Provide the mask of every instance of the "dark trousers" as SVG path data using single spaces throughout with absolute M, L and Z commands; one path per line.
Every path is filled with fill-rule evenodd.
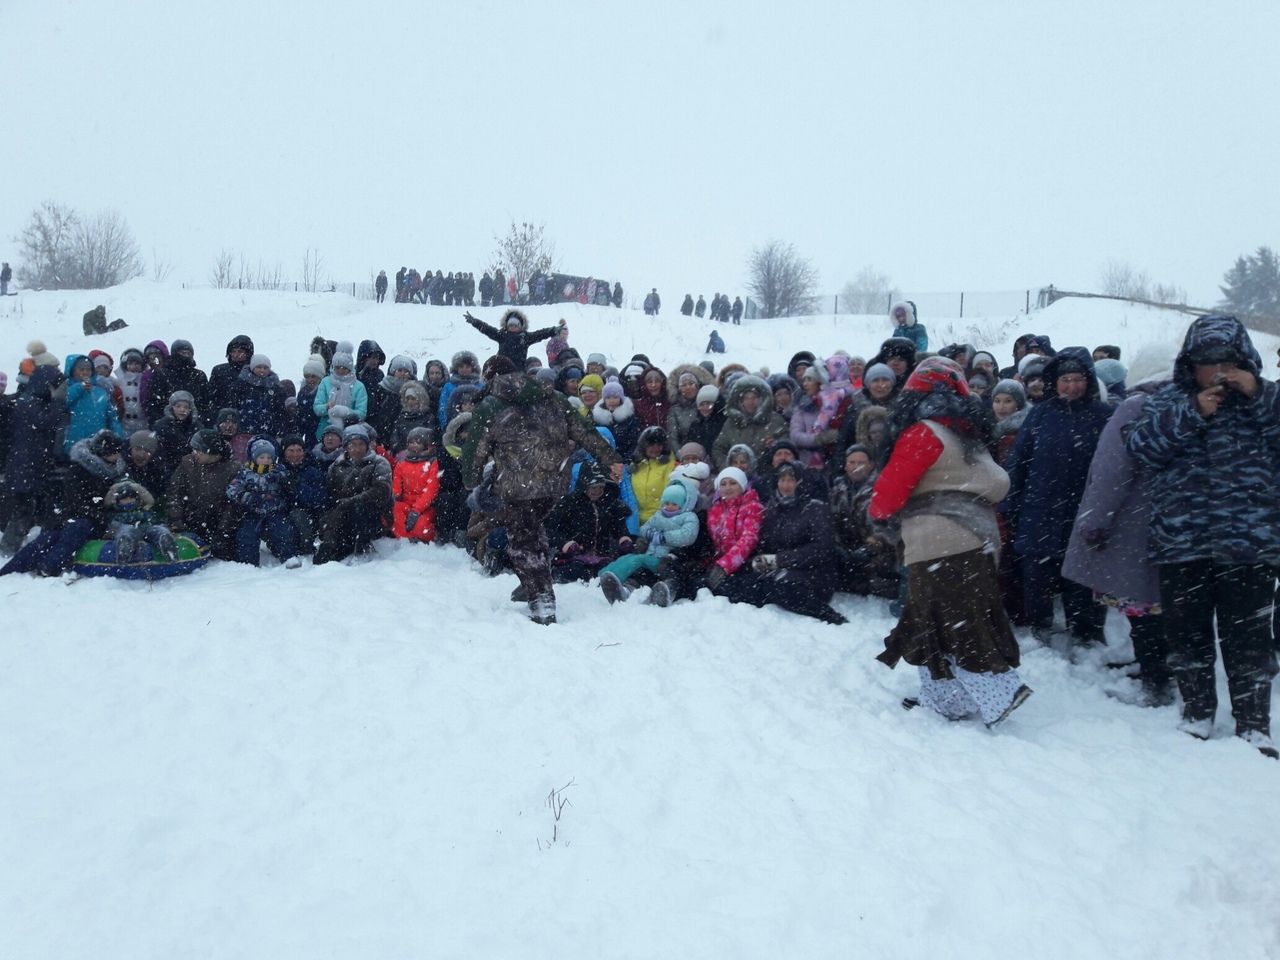
M 327 513 L 322 520 L 321 540 L 313 559 L 314 565 L 340 560 L 367 549 L 368 545 L 383 534 L 381 522 L 382 511 L 378 507 L 362 502 L 337 506 Z
M 760 607 L 772 604 L 794 613 L 819 619 L 830 618 L 834 612 L 829 604 L 833 591 L 824 585 L 802 577 L 796 577 L 783 570 L 762 574 L 744 568 L 725 579 L 715 593 L 734 603 L 746 603 Z
M 283 510 L 264 515 L 250 514 L 242 519 L 237 530 L 235 546 L 237 562 L 259 566 L 260 541 L 265 540 L 272 554 L 282 561 L 290 559 L 299 553 L 297 530 Z
M 1168 648 L 1165 635 L 1164 619 L 1162 614 L 1148 614 L 1141 616 L 1131 616 L 1127 618 L 1130 628 L 1130 636 L 1136 661 L 1139 667 L 1139 679 L 1145 689 L 1153 691 L 1163 688 L 1171 681 L 1172 675 L 1168 662 Z
M 507 534 L 507 558 L 529 598 L 553 594 L 549 543 L 543 522 L 554 505 L 554 500 L 549 497 L 507 503 L 496 518 Z
M 1215 624 L 1238 734 L 1254 730 L 1269 734 L 1271 682 L 1278 668 L 1271 631 L 1276 570 L 1265 564 L 1224 565 L 1207 560 L 1160 566 L 1161 603 L 1172 670 L 1184 702 L 1183 717 L 1192 721 L 1213 719 L 1217 705 L 1215 685 Z
M 1094 600 L 1091 589 L 1063 578 L 1060 573 L 1065 556 L 1057 555 L 1045 558 L 1024 557 L 1023 573 L 1024 607 L 1027 619 L 1033 627 L 1050 627 L 1053 622 L 1053 600 L 1056 593 L 1061 595 L 1068 628 L 1077 640 L 1087 643 L 1101 642 L 1103 638 L 1103 626 L 1105 619 L 1105 608 Z
M 93 537 L 95 530 L 93 522 L 85 518 L 73 518 L 65 523 L 60 530 L 43 531 L 30 543 L 20 549 L 0 571 L 0 576 L 11 573 L 23 573 L 38 570 L 45 575 L 52 576 L 70 567 L 78 550 Z

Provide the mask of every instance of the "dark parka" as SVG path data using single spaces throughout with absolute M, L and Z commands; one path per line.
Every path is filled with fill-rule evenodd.
M 1084 493 L 1092 458 L 1103 430 L 1114 408 L 1099 400 L 1099 388 L 1090 354 L 1085 348 L 1067 347 L 1045 366 L 1045 399 L 1033 407 L 1019 433 L 1007 465 L 1011 488 L 1001 509 L 1014 527 L 1014 543 L 1018 553 L 1027 558 L 1046 558 L 1065 555 L 1074 521 Z M 1060 366 L 1069 359 L 1083 366 L 1088 383 L 1084 398 L 1069 402 L 1055 395 Z
M 1280 563 L 1280 385 L 1260 378 L 1256 395 L 1250 399 L 1229 387 L 1216 415 L 1205 419 L 1197 409 L 1193 359 L 1215 347 L 1233 350 L 1240 366 L 1257 376 L 1262 362 L 1242 324 L 1236 318 L 1216 316 L 1197 319 L 1189 329 L 1176 362 L 1174 382 L 1151 398 L 1125 435 L 1125 447 L 1146 469 L 1145 484 L 1152 503 L 1151 557 L 1158 564 L 1210 560 L 1222 564 Z
M 779 571 L 786 571 L 786 580 L 802 582 L 818 596 L 828 600 L 834 589 L 833 542 L 833 526 L 829 509 L 824 502 L 799 496 L 786 504 L 774 497 L 765 508 L 756 553 L 761 554 L 776 554 Z
M 32 495 L 44 490 L 53 467 L 58 429 L 63 417 L 63 404 L 53 399 L 53 390 L 63 378 L 56 366 L 39 366 L 32 374 L 26 388 L 17 398 L 12 415 L 12 437 L 5 475 L 9 491 L 19 495 Z
M 327 486 L 332 502 L 339 507 L 349 507 L 359 504 L 383 513 L 390 513 L 392 502 L 392 468 L 385 458 L 370 450 L 360 461 L 353 461 L 345 454 L 329 466 L 327 473 Z
M 196 409 L 200 411 L 208 410 L 209 379 L 204 372 L 197 367 L 194 360 L 171 353 L 165 371 L 169 383 L 170 393 L 165 399 L 166 406 L 175 391 L 184 391 L 192 395 Z
M 101 536 L 106 531 L 108 516 L 103 500 L 110 487 L 125 476 L 125 465 L 123 455 L 114 463 L 109 463 L 89 449 L 94 438 L 87 438 L 74 444 L 70 452 L 70 463 L 58 505 L 58 520 L 62 522 L 77 518 L 88 519 L 93 525 L 93 537 Z
M 584 447 L 605 469 L 620 461 L 618 455 L 585 418 L 578 413 L 563 396 L 549 390 L 540 382 L 518 371 L 494 377 L 489 396 L 478 406 L 471 421 L 461 459 L 462 476 L 468 488 L 478 485 L 485 462 L 492 456 L 495 462 L 493 489 L 498 498 L 507 503 L 547 498 L 556 500 L 567 491 L 568 459 L 576 447 Z
M 278 438 L 284 431 L 286 420 L 284 396 L 281 391 L 279 377 L 273 372 L 264 377 L 259 377 L 246 365 L 232 385 L 230 406 L 240 412 L 240 433 Z
M 387 361 L 385 353 L 376 341 L 371 339 L 367 339 L 360 342 L 355 360 L 357 378 L 365 387 L 367 392 L 371 395 L 373 390 L 385 378 L 385 373 L 379 367 Z M 378 356 L 380 365 L 366 369 L 365 364 L 370 356 Z
M 580 469 L 575 490 L 560 499 L 545 522 L 550 545 L 557 553 L 566 542 L 575 541 L 585 552 L 599 556 L 615 556 L 618 551 L 618 540 L 628 535 L 627 522 L 630 512 L 629 507 L 622 502 L 618 486 L 612 482 L 593 464 Z M 592 501 L 587 493 L 589 485 L 604 481 L 604 492 L 598 500 Z
M 229 342 L 226 350 L 227 362 L 214 367 L 209 376 L 207 404 L 201 404 L 197 396 L 198 409 L 205 411 L 206 417 L 213 418 L 217 411 L 229 407 L 235 407 L 234 392 L 241 370 L 246 368 L 249 359 L 254 354 L 254 345 L 252 339 L 245 335 L 238 335 Z M 230 359 L 231 350 L 239 348 L 247 352 L 245 363 L 233 363 Z M 212 425 L 211 419 L 205 422 Z
M 467 314 L 466 321 L 484 335 L 498 344 L 498 354 L 511 359 L 518 369 L 522 369 L 527 359 L 528 349 L 531 344 L 548 339 L 558 333 L 558 327 L 548 327 L 533 331 L 528 331 L 528 322 L 526 316 L 520 310 L 508 310 L 504 314 L 497 328 Z M 507 326 L 511 319 L 518 319 L 521 328 L 514 332 L 508 331 Z

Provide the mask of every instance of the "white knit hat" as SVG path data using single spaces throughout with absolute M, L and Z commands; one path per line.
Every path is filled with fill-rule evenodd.
M 717 476 L 716 481 L 716 487 L 719 488 L 721 482 L 725 479 L 731 479 L 737 482 L 744 492 L 749 488 L 749 482 L 745 473 L 739 468 L 730 466 L 721 470 Z

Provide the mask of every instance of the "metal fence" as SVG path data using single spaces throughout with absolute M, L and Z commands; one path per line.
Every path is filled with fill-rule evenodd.
M 338 293 L 348 295 L 356 299 L 367 300 L 377 299 L 373 279 L 366 281 L 336 282 L 330 281 L 318 284 L 308 284 L 302 281 L 252 282 L 239 281 L 224 285 L 183 282 L 182 289 L 212 289 L 255 290 L 300 293 Z M 388 295 L 394 298 L 394 290 L 389 290 Z
M 850 298 L 842 294 L 828 294 L 818 297 L 815 313 L 866 315 L 887 315 L 893 303 L 904 299 L 915 303 L 918 315 L 922 321 L 930 317 L 947 317 L 956 318 L 1011 315 L 1029 313 L 1038 306 L 1040 291 L 1038 287 L 1019 290 L 930 292 L 922 291 L 897 291 L 880 295 L 866 295 Z

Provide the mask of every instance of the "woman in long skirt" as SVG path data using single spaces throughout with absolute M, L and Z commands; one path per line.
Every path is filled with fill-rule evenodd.
M 908 584 L 906 607 L 878 659 L 893 668 L 900 659 L 920 668 L 920 694 L 903 702 L 905 706 L 927 705 L 952 721 L 978 714 L 989 727 L 1001 722 L 1032 693 L 1018 675 L 1019 649 L 1000 599 L 997 573 L 998 527 L 994 508 L 1009 488 L 1007 473 L 992 460 L 992 416 L 976 398 L 971 396 L 961 368 L 953 361 L 934 356 L 919 365 L 908 380 L 891 416 L 889 456 L 875 485 L 868 511 L 874 521 L 899 520 Z

